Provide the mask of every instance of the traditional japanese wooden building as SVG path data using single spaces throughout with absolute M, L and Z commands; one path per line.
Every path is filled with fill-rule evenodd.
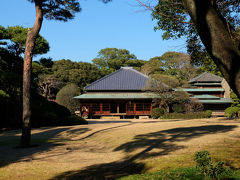
M 189 81 L 193 88 L 186 88 L 182 90 L 187 92 L 191 95 L 190 98 L 197 99 L 204 105 L 204 109 L 207 110 L 211 110 L 213 111 L 213 115 L 224 115 L 224 110 L 232 104 L 232 100 L 230 98 L 230 88 L 228 84 L 225 79 L 222 78 L 213 74 L 206 72 L 205 72 Z
M 149 77 L 136 70 L 131 67 L 122 67 L 122 68 L 92 83 L 84 88 L 87 93 L 74 97 L 79 100 L 81 110 L 84 115 L 90 118 L 106 116 L 117 116 L 123 118 L 133 117 L 137 118 L 143 116 L 150 116 L 152 109 L 152 100 L 159 97 L 156 94 L 143 91 L 149 78 Z M 218 76 L 206 72 L 189 81 L 193 88 L 173 89 L 177 91 L 185 91 L 190 94 L 190 98 L 199 100 L 204 106 L 204 110 L 212 110 L 214 115 L 223 115 L 226 108 L 230 106 L 232 102 L 230 98 L 230 88 L 225 80 Z
M 148 76 L 145 75 L 136 70 L 131 67 L 122 67 L 122 68 L 92 83 L 84 88 L 86 93 L 74 98 L 79 100 L 80 104 L 80 109 L 84 108 L 85 113 L 88 114 L 88 117 L 115 116 L 123 117 L 124 118 L 129 117 L 150 116 L 152 109 L 152 99 L 157 96 L 152 93 L 148 93 L 141 91 L 145 86 L 148 79 Z

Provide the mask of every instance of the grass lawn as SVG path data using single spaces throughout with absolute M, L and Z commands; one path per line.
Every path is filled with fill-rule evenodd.
M 150 119 L 146 120 L 123 120 L 85 125 L 34 129 L 32 132 L 32 143 L 39 145 L 34 147 L 25 149 L 13 148 L 18 144 L 20 136 L 20 131 L 11 131 L 0 133 L 0 179 L 71 179 L 118 178 L 123 177 L 127 179 L 153 179 L 162 176 L 169 179 L 176 176 L 180 179 L 189 173 L 201 179 L 201 175 L 195 173 L 195 168 L 189 168 L 196 166 L 193 158 L 194 152 L 202 150 L 208 150 L 215 161 L 224 161 L 229 168 L 236 169 L 240 167 L 240 120 L 227 120 L 210 118 L 212 119 L 178 120 L 154 120 Z M 149 173 L 151 174 L 128 176 L 134 174 L 141 174 L 143 173 Z

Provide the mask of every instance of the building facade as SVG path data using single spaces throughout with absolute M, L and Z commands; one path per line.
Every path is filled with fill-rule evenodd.
M 79 101 L 81 113 L 84 117 L 95 118 L 99 118 L 103 116 L 117 116 L 123 118 L 137 118 L 143 116 L 150 116 L 152 111 L 152 100 L 159 97 L 153 93 L 148 93 L 143 91 L 148 81 L 149 77 L 136 70 L 131 67 L 122 67 L 122 68 L 92 83 L 84 88 L 87 93 L 74 97 Z M 214 115 L 224 115 L 224 110 L 231 105 L 232 102 L 230 98 L 230 89 L 226 81 L 220 77 L 206 72 L 189 81 L 189 82 L 193 88 L 173 89 L 176 91 L 185 91 L 189 93 L 191 99 L 196 99 L 203 104 L 205 110 L 212 110 Z
M 182 90 L 185 91 L 189 93 L 190 94 L 190 98 L 199 100 L 204 106 L 205 111 L 206 110 L 211 110 L 215 116 L 223 116 L 224 114 L 224 110 L 232 104 L 232 100 L 230 98 L 230 88 L 228 84 L 225 79 L 222 78 L 213 74 L 206 72 L 205 72 L 189 81 L 189 83 L 194 88 L 186 88 Z
M 122 68 L 92 83 L 84 88 L 86 93 L 74 98 L 79 100 L 80 104 L 80 109 L 84 111 L 85 115 L 91 118 L 95 117 L 108 116 L 118 116 L 122 118 L 133 117 L 137 118 L 140 116 L 150 116 L 152 109 L 152 99 L 156 96 L 152 93 L 148 93 L 141 91 L 145 86 L 149 77 L 141 73 L 130 67 L 122 67 Z

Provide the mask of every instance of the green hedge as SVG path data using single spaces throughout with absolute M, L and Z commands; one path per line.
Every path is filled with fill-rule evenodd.
M 206 118 L 206 116 L 205 112 L 191 112 L 187 113 L 166 113 L 161 117 L 164 119 L 195 119 Z
M 238 113 L 240 110 L 240 108 L 238 107 L 230 107 L 226 109 L 225 112 L 225 116 L 228 118 L 234 118 L 238 117 Z
M 206 117 L 209 118 L 212 116 L 212 111 L 210 110 L 206 110 L 205 113 Z

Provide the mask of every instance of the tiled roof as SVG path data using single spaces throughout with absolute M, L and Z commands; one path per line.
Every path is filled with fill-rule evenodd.
M 204 82 L 220 82 L 224 79 L 216 75 L 206 72 L 205 72 L 203 73 L 189 81 L 189 83 Z
M 84 89 L 88 91 L 97 91 L 118 90 L 142 90 L 145 86 L 148 79 L 148 76 L 145 75 L 136 70 L 131 67 L 122 67 L 122 68 L 98 80 L 85 87 Z
M 175 88 L 174 90 L 176 91 L 180 91 L 193 92 L 223 92 L 226 91 L 222 88 L 187 88 L 179 89 Z
M 210 95 L 196 95 L 189 98 L 202 99 L 219 99 L 221 98 L 216 96 Z
M 216 100 L 211 99 L 213 100 L 208 99 L 210 100 L 205 100 L 199 99 L 199 103 L 200 102 L 204 104 L 231 104 L 232 102 L 232 100 L 228 98 L 221 98 Z

